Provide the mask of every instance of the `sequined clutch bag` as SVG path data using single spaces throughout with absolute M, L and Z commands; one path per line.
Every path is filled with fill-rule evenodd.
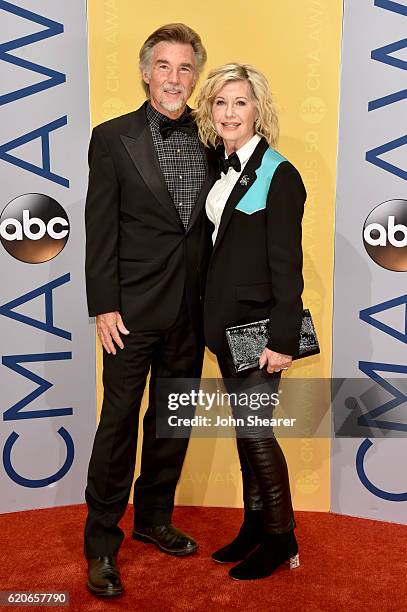
M 226 330 L 226 337 L 231 353 L 236 372 L 240 372 L 252 368 L 258 367 L 258 361 L 270 338 L 270 319 L 266 319 L 251 323 L 229 327 Z M 315 329 L 309 309 L 304 309 L 303 312 L 298 353 L 292 359 L 297 359 L 317 354 L 320 352 L 319 345 Z

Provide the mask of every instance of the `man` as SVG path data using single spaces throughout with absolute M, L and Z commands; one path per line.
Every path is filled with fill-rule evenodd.
M 200 378 L 203 358 L 200 294 L 203 282 L 200 267 L 204 204 L 210 184 L 207 159 L 186 105 L 206 60 L 206 53 L 198 35 L 184 24 L 168 24 L 151 34 L 140 51 L 140 69 L 148 101 L 136 111 L 101 124 L 93 130 L 89 152 L 90 173 L 86 209 L 86 276 L 89 314 L 96 317 L 97 332 L 104 348 L 104 400 L 89 467 L 86 495 L 88 515 L 85 527 L 85 553 L 88 560 L 88 589 L 100 596 L 117 596 L 123 590 L 116 559 L 124 535 L 118 524 L 127 507 L 135 466 L 139 408 L 150 366 L 149 404 L 144 420 L 141 472 L 134 489 L 134 539 L 155 543 L 162 552 L 178 556 L 194 553 L 197 542 L 171 524 L 175 490 L 188 445 L 188 439 L 162 439 L 156 437 L 156 378 L 177 377 Z

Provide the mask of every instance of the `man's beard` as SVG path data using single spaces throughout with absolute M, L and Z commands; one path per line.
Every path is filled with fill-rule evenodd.
M 164 100 L 160 101 L 161 106 L 165 109 L 170 112 L 175 112 L 179 110 L 185 106 L 185 102 L 184 99 L 180 99 L 179 101 L 175 101 L 171 103 Z
M 180 110 L 186 105 L 185 92 L 184 87 L 178 86 L 168 87 L 170 86 L 164 86 L 163 92 L 171 91 L 172 92 L 176 91 L 182 94 L 181 98 L 173 102 L 171 102 L 165 99 L 164 96 L 160 99 L 160 105 L 165 109 L 170 112 L 175 112 Z

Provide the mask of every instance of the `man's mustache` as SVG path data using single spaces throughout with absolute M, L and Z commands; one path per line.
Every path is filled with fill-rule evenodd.
M 168 85 L 163 86 L 163 92 L 180 93 L 185 93 L 185 88 L 181 85 L 174 86 Z

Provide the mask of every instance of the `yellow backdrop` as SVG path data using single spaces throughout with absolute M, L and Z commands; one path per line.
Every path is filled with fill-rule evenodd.
M 209 53 L 206 70 L 230 61 L 251 63 L 264 72 L 269 79 L 279 110 L 281 134 L 278 150 L 295 164 L 302 175 L 308 194 L 304 224 L 304 276 L 305 280 L 304 305 L 311 309 L 321 344 L 321 355 L 298 363 L 290 370 L 290 376 L 329 378 L 331 371 L 331 341 L 334 199 L 336 176 L 337 123 L 342 0 L 262 0 L 250 3 L 245 0 L 223 3 L 218 0 L 208 0 L 202 3 L 182 0 L 141 2 L 136 0 L 88 0 L 91 116 L 93 125 L 136 108 L 145 100 L 138 73 L 138 52 L 146 37 L 159 26 L 169 22 L 182 21 L 198 31 Z M 192 439 L 177 494 L 177 504 L 220 506 L 242 506 L 240 471 L 234 441 L 229 439 L 218 440 Z M 285 451 L 289 467 L 295 509 L 329 510 L 329 486 L 330 442 L 326 439 L 282 439 L 281 443 Z M 204 377 L 219 376 L 214 356 L 207 352 L 204 367 Z M 98 407 L 102 398 L 101 375 L 101 352 L 98 346 Z

